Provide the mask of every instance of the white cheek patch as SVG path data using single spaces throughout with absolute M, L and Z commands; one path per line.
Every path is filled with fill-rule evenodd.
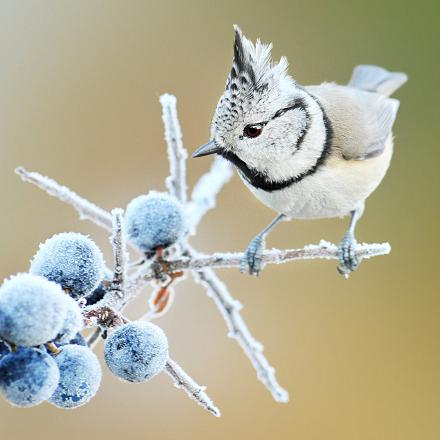
M 308 114 L 302 109 L 299 108 L 286 112 L 286 114 L 268 122 L 267 126 L 263 128 L 263 134 L 257 138 L 251 139 L 244 139 L 239 143 L 236 153 L 249 167 L 254 168 L 264 173 L 269 176 L 272 174 L 271 169 L 280 165 L 285 161 L 290 161 L 298 149 L 299 140 L 302 140 L 310 123 Z

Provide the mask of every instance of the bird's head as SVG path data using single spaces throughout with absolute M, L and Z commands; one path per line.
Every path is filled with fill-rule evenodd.
M 212 121 L 211 132 L 211 141 L 197 150 L 192 157 L 197 157 L 217 153 L 230 160 L 240 168 L 247 167 L 249 172 L 266 174 L 270 179 L 274 179 L 270 170 L 293 153 L 300 143 L 309 122 L 302 91 L 287 73 L 288 61 L 283 56 L 278 63 L 271 62 L 271 44 L 267 45 L 257 40 L 255 45 L 244 36 L 238 26 L 234 26 L 235 31 L 234 54 L 232 68 L 227 81 L 225 90 L 219 101 Z

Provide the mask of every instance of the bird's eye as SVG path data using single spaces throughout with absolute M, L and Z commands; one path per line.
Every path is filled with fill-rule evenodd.
M 244 130 L 243 135 L 250 138 L 255 138 L 259 136 L 262 133 L 263 127 L 261 124 L 256 124 L 252 125 L 247 125 Z

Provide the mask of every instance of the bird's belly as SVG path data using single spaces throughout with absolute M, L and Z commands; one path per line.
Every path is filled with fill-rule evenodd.
M 330 158 L 317 172 L 305 178 L 299 182 L 281 190 L 269 192 L 247 185 L 259 200 L 277 212 L 282 213 L 292 218 L 299 218 L 308 219 L 345 216 L 351 211 L 362 205 L 365 200 L 376 188 L 383 178 L 389 165 L 392 153 L 392 141 L 390 137 L 383 154 L 375 158 L 362 161 L 348 161 L 335 157 Z

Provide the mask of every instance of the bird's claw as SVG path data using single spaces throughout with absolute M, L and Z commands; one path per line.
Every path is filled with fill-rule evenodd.
M 263 237 L 257 235 L 250 243 L 240 263 L 240 272 L 244 273 L 246 271 L 251 275 L 258 276 L 262 268 L 262 254 L 264 250 L 265 246 L 265 241 Z
M 338 272 L 348 279 L 350 273 L 357 269 L 358 265 L 359 267 L 360 260 L 355 254 L 357 243 L 352 233 L 347 233 L 340 242 L 338 250 L 339 261 Z

